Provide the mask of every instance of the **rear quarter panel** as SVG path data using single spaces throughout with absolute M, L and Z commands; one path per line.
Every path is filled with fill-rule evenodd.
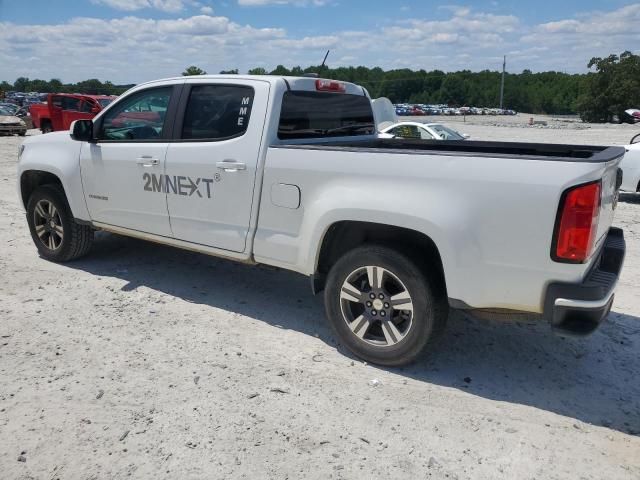
M 325 233 L 333 223 L 346 220 L 365 221 L 409 228 L 423 233 L 433 240 L 441 254 L 449 297 L 461 301 L 474 308 L 502 308 L 541 313 L 545 286 L 552 281 L 580 281 L 589 266 L 554 263 L 549 255 L 560 196 L 567 187 L 601 178 L 607 168 L 607 164 L 518 159 L 520 158 L 399 154 L 379 152 L 352 152 L 280 147 L 271 147 L 267 154 L 258 227 L 254 244 L 255 260 L 310 274 L 315 272 L 320 247 Z M 301 205 L 297 210 L 274 206 L 270 197 L 272 186 L 281 183 L 295 185 L 301 190 Z

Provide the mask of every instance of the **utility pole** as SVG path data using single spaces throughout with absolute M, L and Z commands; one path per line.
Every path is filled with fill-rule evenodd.
M 501 81 L 500 96 L 500 107 L 501 111 L 503 109 L 504 91 L 505 76 L 506 68 L 506 56 L 505 54 L 503 61 L 503 68 Z

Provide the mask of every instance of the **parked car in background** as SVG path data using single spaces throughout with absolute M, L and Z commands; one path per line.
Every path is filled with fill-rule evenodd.
M 471 137 L 465 134 L 460 133 L 440 123 L 401 122 L 394 125 L 389 126 L 381 130 L 381 138 L 400 138 L 413 139 L 436 140 L 465 140 Z
M 0 105 L 0 134 L 17 134 L 21 136 L 26 136 L 27 127 L 26 123 L 20 118 L 16 116 L 14 111 Z
M 626 146 L 626 153 L 620 165 L 623 172 L 623 178 L 620 190 L 635 193 L 640 193 L 640 134 L 639 134 L 632 138 L 630 145 Z
M 629 109 L 625 111 L 625 112 L 629 119 L 629 123 L 633 123 L 640 122 L 640 110 L 638 109 Z
M 29 113 L 28 110 L 13 103 L 8 103 L 2 102 L 4 103 L 0 103 L 0 107 L 2 107 L 6 110 L 10 111 L 13 115 L 22 118 L 26 117 Z
M 49 94 L 46 103 L 41 103 L 30 105 L 30 112 L 34 128 L 39 128 L 44 134 L 53 131 L 68 130 L 73 121 L 83 119 L 91 119 L 117 97 L 113 96 L 85 95 L 77 94 Z
M 0 107 L 7 111 L 11 112 L 14 116 L 20 109 L 20 106 L 17 105 L 13 103 L 4 102 L 0 102 Z

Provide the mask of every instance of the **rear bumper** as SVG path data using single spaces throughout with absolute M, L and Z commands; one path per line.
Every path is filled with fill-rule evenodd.
M 568 283 L 553 283 L 548 286 L 545 297 L 544 316 L 551 324 L 553 328 L 565 333 L 576 335 L 586 335 L 592 333 L 608 315 L 614 299 L 614 290 L 618 280 L 624 259 L 626 248 L 623 232 L 620 228 L 611 228 L 608 233 L 599 257 L 594 266 L 582 282 L 578 284 Z

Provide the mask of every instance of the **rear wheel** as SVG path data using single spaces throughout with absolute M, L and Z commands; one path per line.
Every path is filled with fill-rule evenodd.
M 325 291 L 325 305 L 329 321 L 339 337 L 354 354 L 372 363 L 388 366 L 398 366 L 413 362 L 428 343 L 438 338 L 446 323 L 448 310 L 443 286 L 435 269 L 428 266 L 421 268 L 404 254 L 385 246 L 364 246 L 347 253 L 334 265 L 329 274 Z
M 48 121 L 43 121 L 41 126 L 41 130 L 43 134 L 49 133 L 53 131 L 51 123 Z
M 91 227 L 76 223 L 66 200 L 63 190 L 57 185 L 45 185 L 36 189 L 29 198 L 27 209 L 27 220 L 32 238 L 41 256 L 49 260 L 57 262 L 66 262 L 83 256 L 90 250 L 93 240 L 93 231 Z

